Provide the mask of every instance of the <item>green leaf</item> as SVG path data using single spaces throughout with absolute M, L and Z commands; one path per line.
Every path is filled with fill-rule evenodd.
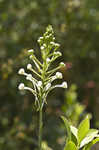
M 95 139 L 83 148 L 83 150 L 90 150 L 92 146 L 98 142 L 99 142 L 99 138 L 97 138 Z
M 78 144 L 77 138 L 73 135 L 75 134 L 71 134 L 71 140 L 74 144 L 75 142 L 76 147 Z
M 71 135 L 70 124 L 67 119 L 63 116 L 61 116 L 62 120 L 63 120 L 67 131 L 68 139 L 69 140 L 71 140 Z
M 78 137 L 77 135 L 78 139 L 78 143 L 80 146 L 81 141 L 84 139 L 88 132 L 90 127 L 90 123 L 88 115 L 80 124 L 78 128 Z
M 77 148 L 75 144 L 71 141 L 69 141 L 66 145 L 64 149 L 65 150 L 77 150 Z
M 76 138 L 77 139 L 78 139 L 77 135 L 78 131 L 79 130 L 75 127 L 71 125 L 70 128 L 72 133 Z
M 98 133 L 98 130 L 94 129 L 90 129 L 88 133 L 85 138 L 81 141 L 80 148 L 92 141 L 96 136 L 97 138 Z

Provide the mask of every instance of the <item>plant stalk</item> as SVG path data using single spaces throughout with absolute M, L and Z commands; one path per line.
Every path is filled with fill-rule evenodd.
M 42 130 L 43 126 L 42 115 L 42 107 L 39 111 L 39 140 L 38 138 L 39 141 L 38 142 L 39 146 L 38 144 L 39 150 L 42 150 L 41 146 L 42 142 Z

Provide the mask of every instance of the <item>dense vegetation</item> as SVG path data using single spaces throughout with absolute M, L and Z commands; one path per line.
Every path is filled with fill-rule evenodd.
M 27 150 L 31 150 L 36 148 L 38 135 L 38 114 L 34 108 L 33 101 L 34 97 L 30 93 L 20 92 L 18 91 L 17 87 L 20 81 L 27 82 L 16 74 L 21 66 L 25 67 L 28 62 L 27 57 L 27 49 L 34 48 L 37 56 L 40 57 L 39 47 L 37 43 L 37 39 L 41 36 L 45 29 L 48 24 L 51 24 L 53 27 L 55 32 L 55 36 L 58 42 L 61 45 L 60 50 L 64 56 L 56 61 L 64 61 L 66 64 L 66 68 L 60 70 L 63 74 L 65 79 L 68 83 L 68 91 L 61 90 L 57 89 L 51 92 L 48 98 L 48 104 L 44 108 L 44 134 L 43 136 L 44 144 L 48 143 L 49 147 L 55 150 L 60 150 L 64 145 L 65 130 L 60 118 L 62 114 L 66 115 L 73 123 L 75 125 L 77 125 L 81 119 L 85 116 L 87 112 L 92 114 L 91 126 L 97 128 L 99 127 L 99 112 L 98 107 L 99 91 L 99 51 L 99 44 L 98 40 L 99 34 L 99 10 L 98 12 L 99 1 L 97 0 L 52 0 L 49 1 L 45 0 L 4 0 L 0 0 L 0 149 L 3 150 Z

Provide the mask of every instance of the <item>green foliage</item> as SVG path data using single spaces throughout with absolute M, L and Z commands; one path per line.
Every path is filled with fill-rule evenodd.
M 71 130 L 70 132 L 71 128 L 70 130 L 70 125 L 67 119 L 63 116 L 61 117 L 64 122 L 67 132 L 68 138 L 67 142 L 69 140 L 71 140 Z
M 90 129 L 90 121 L 88 116 L 82 121 L 78 127 L 78 129 L 71 125 L 70 124 L 65 117 L 62 116 L 62 118 L 64 122 L 66 127 L 68 126 L 67 131 L 68 132 L 69 132 L 67 136 L 66 144 L 64 150 L 75 150 L 73 149 L 78 150 L 81 148 L 83 148 L 83 150 L 90 150 L 90 149 L 95 143 L 99 142 L 99 138 L 96 137 L 99 137 L 98 131 L 99 133 L 99 131 L 95 129 Z M 75 142 L 68 137 L 68 135 L 72 135 L 72 134 L 74 135 L 77 141 L 76 145 Z M 65 120 L 67 121 L 64 121 Z
M 81 115 L 84 111 L 85 110 L 85 106 L 84 105 L 79 103 L 77 99 L 78 98 L 77 91 L 77 86 L 74 84 L 72 84 L 66 92 L 65 95 L 64 104 L 62 106 L 62 110 L 68 119 L 69 118 L 73 123 L 73 124 L 77 125 L 79 121 Z
M 66 145 L 64 149 L 65 150 L 77 150 L 77 148 L 75 144 L 71 141 L 69 141 Z
M 84 138 L 88 132 L 90 128 L 89 118 L 87 116 L 80 124 L 78 128 L 78 144 L 82 143 L 81 142 Z

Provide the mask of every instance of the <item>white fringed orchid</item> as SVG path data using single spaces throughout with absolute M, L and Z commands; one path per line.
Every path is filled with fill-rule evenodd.
M 21 83 L 20 84 L 18 88 L 20 89 L 18 90 L 27 90 L 31 92 L 35 97 L 35 101 L 37 101 L 37 103 L 35 103 L 39 106 L 37 106 L 38 110 L 41 110 L 44 104 L 45 102 L 46 104 L 46 98 L 49 92 L 55 88 L 58 87 L 63 88 L 67 88 L 67 82 L 63 82 L 62 84 L 58 85 L 53 85 L 52 82 L 57 79 L 62 79 L 62 77 L 63 77 L 61 72 L 57 72 L 61 67 L 65 67 L 65 64 L 62 62 L 56 67 L 50 70 L 49 68 L 52 63 L 53 62 L 59 57 L 62 55 L 61 52 L 57 51 L 57 50 L 60 46 L 60 44 L 56 43 L 55 42 L 55 38 L 53 34 L 54 34 L 53 30 L 51 26 L 48 26 L 45 33 L 44 32 L 43 36 L 38 39 L 38 42 L 40 46 L 41 53 L 42 59 L 42 63 L 40 62 L 34 54 L 34 50 L 32 49 L 28 50 L 28 52 L 30 60 L 32 60 L 36 67 L 38 71 L 34 70 L 32 66 L 33 66 L 31 62 L 31 64 L 27 64 L 27 70 L 31 71 L 33 73 L 29 73 L 29 74 L 25 72 L 24 68 L 21 68 L 18 72 L 18 74 L 23 75 L 25 76 L 28 81 L 32 82 L 33 86 L 33 88 L 28 87 Z M 34 73 L 37 77 L 37 79 L 36 79 L 33 77 Z

